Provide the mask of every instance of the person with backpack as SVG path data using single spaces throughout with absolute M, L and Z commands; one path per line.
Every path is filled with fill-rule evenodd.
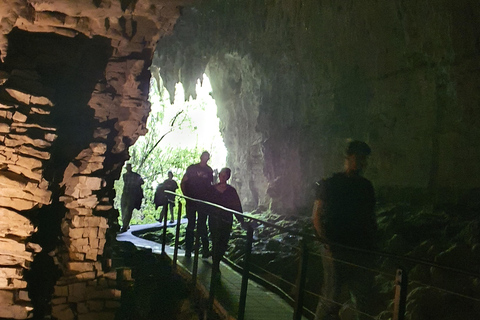
M 142 186 L 144 183 L 144 181 L 140 175 L 132 170 L 132 166 L 129 162 L 126 166 L 127 172 L 123 176 L 124 185 L 122 194 L 121 199 L 121 205 L 122 225 L 121 232 L 126 232 L 129 228 L 129 224 L 132 217 L 133 209 L 140 209 L 143 196 L 143 191 Z
M 371 314 L 374 297 L 374 274 L 364 268 L 373 269 L 374 260 L 371 255 L 366 254 L 361 250 L 373 250 L 376 246 L 376 240 L 377 224 L 374 209 L 376 201 L 373 187 L 371 182 L 361 175 L 367 164 L 367 157 L 371 154 L 371 149 L 365 142 L 356 140 L 350 142 L 345 153 L 345 170 L 317 183 L 316 197 L 313 210 L 313 224 L 317 234 L 324 244 L 322 248 L 322 260 L 323 278 L 322 295 L 317 306 L 315 320 L 340 319 L 339 312 L 344 301 L 343 289 L 348 289 L 356 310 L 362 311 L 356 314 L 354 319 L 360 320 L 372 318 L 364 314 Z
M 170 222 L 173 223 L 174 219 L 175 195 L 169 193 L 165 193 L 165 189 L 166 190 L 174 192 L 179 188 L 177 182 L 173 179 L 173 175 L 172 171 L 168 171 L 168 179 L 164 180 L 164 182 L 160 184 L 157 188 L 155 195 L 155 200 L 156 208 L 162 205 L 162 210 L 159 217 L 158 221 L 161 223 L 164 219 L 167 214 L 168 208 L 170 211 L 171 218 Z

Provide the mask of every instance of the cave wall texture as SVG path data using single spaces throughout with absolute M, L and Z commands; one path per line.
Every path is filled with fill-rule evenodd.
M 120 294 L 113 283 L 115 276 L 109 269 L 109 247 L 118 229 L 113 186 L 128 155 L 128 149 L 145 130 L 145 123 L 151 107 L 147 99 L 152 58 L 171 94 L 178 80 L 193 97 L 196 79 L 206 72 L 212 84 L 234 181 L 246 209 L 271 209 L 282 214 L 293 214 L 310 209 L 313 182 L 342 168 L 342 152 L 348 139 L 364 139 L 374 149 L 366 176 L 371 179 L 381 199 L 398 200 L 424 199 L 453 202 L 480 185 L 480 171 L 477 161 L 480 155 L 480 27 L 480 5 L 478 1 L 415 0 L 373 1 L 264 0 L 215 0 L 205 1 L 101 0 L 85 1 L 63 0 L 3 0 L 0 9 L 0 318 L 25 319 L 34 311 L 37 317 L 50 314 L 56 319 L 111 319 Z
M 193 90 L 195 80 L 205 71 L 210 78 L 226 145 L 229 152 L 227 163 L 234 170 L 235 182 L 247 210 L 262 206 L 286 214 L 309 209 L 312 185 L 317 180 L 343 168 L 342 152 L 348 139 L 360 139 L 369 143 L 373 151 L 366 175 L 374 184 L 380 200 L 411 200 L 456 201 L 469 191 L 480 186 L 480 169 L 476 162 L 480 155 L 480 101 L 479 78 L 480 30 L 477 25 L 480 17 L 480 5 L 478 1 L 356 1 L 245 1 L 208 1 L 191 8 L 184 9 L 173 34 L 160 40 L 154 60 L 169 90 L 173 91 L 174 82 L 181 81 L 187 90 Z
M 56 319 L 113 319 L 121 294 L 116 283 L 116 271 L 111 269 L 111 249 L 118 226 L 118 211 L 113 208 L 114 191 L 113 184 L 120 176 L 122 166 L 129 157 L 128 149 L 146 130 L 146 122 L 150 109 L 148 98 L 150 74 L 148 70 L 158 38 L 172 31 L 183 1 L 65 1 L 5 0 L 0 3 L 0 280 L 0 318 L 16 319 L 52 317 Z

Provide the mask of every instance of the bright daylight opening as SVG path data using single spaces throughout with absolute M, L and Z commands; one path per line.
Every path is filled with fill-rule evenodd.
M 185 94 L 181 82 L 176 85 L 174 104 L 170 104 L 170 97 L 167 90 L 152 77 L 150 85 L 150 94 L 151 110 L 147 123 L 148 133 L 137 141 L 130 149 L 131 159 L 127 162 L 132 164 L 133 171 L 141 175 L 145 182 L 143 186 L 144 196 L 140 210 L 134 210 L 131 224 L 142 224 L 155 222 L 159 215 L 160 208 L 156 210 L 153 202 L 156 186 L 167 179 L 167 172 L 171 170 L 179 186 L 187 166 L 199 162 L 201 153 L 205 150 L 210 152 L 211 157 L 209 163 L 213 170 L 219 170 L 226 165 L 227 152 L 219 128 L 219 120 L 217 116 L 217 106 L 211 95 L 211 86 L 207 76 L 203 75 L 202 82 L 198 81 L 196 87 L 197 98 L 185 101 Z M 121 196 L 123 189 L 123 181 L 122 176 L 115 184 L 116 194 L 115 205 L 117 209 L 121 210 Z
M 203 83 L 197 82 L 196 89 L 197 96 L 195 100 L 185 101 L 185 94 L 181 82 L 176 85 L 174 105 L 166 105 L 164 101 L 169 101 L 168 91 L 164 90 L 162 98 L 158 95 L 150 95 L 150 100 L 152 104 L 152 113 L 163 113 L 164 122 L 158 125 L 166 132 L 171 128 L 173 131 L 165 136 L 161 143 L 161 147 L 168 149 L 187 149 L 198 153 L 198 160 L 201 152 L 205 150 L 210 152 L 211 156 L 209 164 L 213 169 L 220 169 L 225 166 L 227 153 L 223 140 L 219 130 L 219 120 L 217 116 L 217 107 L 215 101 L 210 94 L 212 89 L 208 78 L 204 73 L 203 78 Z M 176 127 L 171 127 L 171 122 L 181 112 L 182 112 L 176 122 L 185 121 Z

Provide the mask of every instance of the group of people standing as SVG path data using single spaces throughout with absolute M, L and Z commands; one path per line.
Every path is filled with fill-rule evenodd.
M 187 198 L 186 205 L 187 225 L 185 239 L 185 257 L 190 257 L 193 250 L 194 242 L 194 234 L 195 226 L 197 226 L 197 231 L 201 240 L 202 250 L 202 258 L 208 258 L 211 254 L 213 263 L 212 268 L 214 272 L 220 272 L 219 268 L 220 262 L 228 246 L 228 242 L 233 223 L 233 215 L 235 215 L 238 221 L 243 225 L 244 221 L 243 216 L 226 211 L 218 207 L 212 206 L 204 202 L 210 202 L 238 212 L 243 212 L 240 200 L 236 189 L 227 183 L 231 175 L 231 170 L 228 168 L 221 169 L 218 176 L 219 182 L 213 185 L 213 170 L 208 164 L 211 155 L 206 151 L 201 154 L 199 163 L 189 166 L 181 182 L 181 187 L 183 194 L 191 198 L 201 200 L 197 201 Z M 207 218 L 212 241 L 212 251 L 209 250 L 209 241 L 207 227 Z
M 244 218 L 240 215 L 232 213 L 206 203 L 210 202 L 238 212 L 243 212 L 240 200 L 236 189 L 227 183 L 231 175 L 231 170 L 227 168 L 222 168 L 218 175 L 219 182 L 214 185 L 213 170 L 208 164 L 211 155 L 205 150 L 200 157 L 200 162 L 189 166 L 186 171 L 181 181 L 180 187 L 184 195 L 188 197 L 186 201 L 186 208 L 187 224 L 185 238 L 185 257 L 190 258 L 194 247 L 195 233 L 195 226 L 201 240 L 202 254 L 203 259 L 212 256 L 212 270 L 219 272 L 220 262 L 227 249 L 233 222 L 233 215 L 235 215 L 238 221 L 244 224 Z M 127 231 L 132 214 L 133 208 L 140 208 L 130 204 L 134 202 L 138 204 L 138 199 L 142 200 L 139 193 L 144 180 L 136 173 L 131 170 L 131 165 L 127 163 L 127 172 L 124 176 L 124 188 L 122 196 L 122 232 Z M 175 195 L 162 192 L 168 190 L 174 192 L 178 189 L 178 184 L 173 178 L 173 173 L 169 170 L 168 178 L 158 187 L 154 201 L 157 207 L 162 206 L 159 221 L 163 221 L 169 210 L 171 217 L 170 222 L 174 222 Z M 208 233 L 209 228 L 212 241 L 212 250 L 210 250 L 210 243 Z
M 372 265 L 372 257 L 354 249 L 371 250 L 375 248 L 377 225 L 374 212 L 375 196 L 371 182 L 362 176 L 371 149 L 364 141 L 353 141 L 348 144 L 345 154 L 345 164 L 344 171 L 318 182 L 313 209 L 312 222 L 317 235 L 323 244 L 322 249 L 323 278 L 322 293 L 316 312 L 315 320 L 340 319 L 339 313 L 342 305 L 337 302 L 341 299 L 343 289 L 347 286 L 357 309 L 363 311 L 369 311 L 372 305 L 374 277 L 363 269 L 344 262 L 349 261 L 364 267 Z M 193 250 L 195 225 L 201 241 L 203 258 L 212 255 L 213 271 L 219 272 L 219 264 L 227 248 L 233 221 L 233 213 L 205 203 L 210 202 L 238 212 L 243 212 L 240 200 L 235 188 L 227 184 L 231 174 L 230 168 L 223 168 L 219 173 L 219 182 L 214 185 L 212 168 L 207 164 L 210 158 L 209 152 L 202 152 L 199 162 L 188 167 L 180 185 L 183 194 L 188 197 L 186 201 L 186 213 L 188 221 L 185 238 L 185 256 L 190 257 Z M 143 181 L 139 175 L 131 171 L 131 166 L 127 164 L 127 172 L 124 176 L 125 190 L 138 198 Z M 123 230 L 128 226 L 133 208 L 139 206 L 138 200 L 125 201 L 122 195 L 122 212 L 130 213 L 130 217 L 123 218 Z M 179 188 L 170 171 L 169 178 L 163 182 L 172 192 Z M 167 204 L 163 206 L 161 217 L 166 214 L 168 205 L 173 219 L 174 196 L 171 195 Z M 207 218 L 212 240 L 212 253 L 209 249 L 209 241 L 207 227 Z M 357 319 L 368 319 L 368 314 L 358 312 Z M 235 215 L 238 221 L 244 224 L 243 216 Z

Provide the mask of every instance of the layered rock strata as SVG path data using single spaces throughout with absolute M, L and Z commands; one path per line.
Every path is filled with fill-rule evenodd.
M 119 178 L 122 166 L 128 157 L 128 149 L 146 130 L 145 124 L 151 107 L 148 101 L 149 75 L 148 70 L 156 43 L 161 36 L 170 32 L 179 14 L 180 1 L 161 2 L 144 0 L 134 1 L 27 1 L 7 0 L 0 3 L 0 86 L 0 292 L 0 318 L 24 319 L 34 315 L 38 317 L 50 315 L 57 319 L 112 319 L 119 302 L 120 291 L 115 288 L 116 273 L 112 270 L 107 248 L 116 235 L 118 211 L 113 208 L 113 181 Z
M 51 204 L 51 192 L 48 188 L 50 184 L 43 178 L 43 168 L 51 157 L 50 148 L 56 137 L 56 129 L 50 126 L 46 120 L 54 104 L 47 98 L 30 94 L 2 86 L 0 90 L 0 117 L 2 118 L 0 138 L 0 237 L 0 293 L 1 297 L 0 318 L 22 319 L 27 317 L 32 308 L 27 291 L 27 283 L 23 276 L 34 258 L 34 254 L 42 249 L 39 245 L 28 242 L 28 238 L 34 233 L 36 229 L 28 218 L 28 213 L 35 207 Z M 4 83 L 9 78 L 4 74 Z

